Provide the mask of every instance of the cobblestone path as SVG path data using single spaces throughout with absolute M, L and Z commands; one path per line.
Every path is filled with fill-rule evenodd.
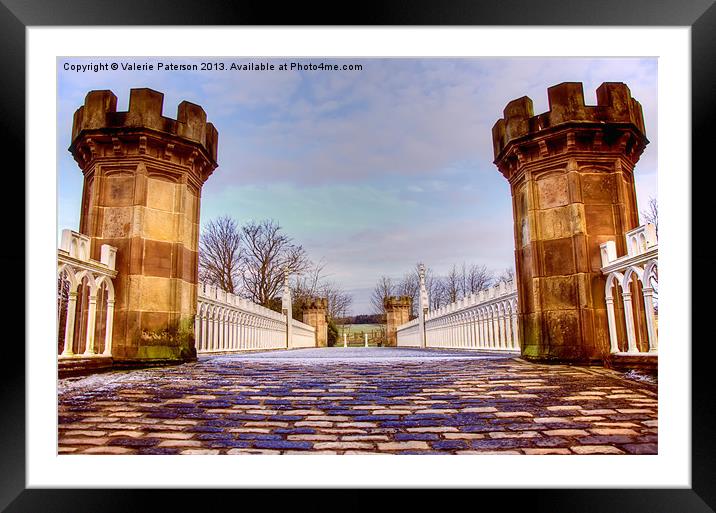
M 333 348 L 201 357 L 197 362 L 171 367 L 109 373 L 59 381 L 59 454 L 168 454 L 327 453 L 464 454 L 485 453 L 540 454 L 657 454 L 657 385 L 623 378 L 620 374 L 604 369 L 526 363 L 518 358 L 459 351 L 347 348 Z

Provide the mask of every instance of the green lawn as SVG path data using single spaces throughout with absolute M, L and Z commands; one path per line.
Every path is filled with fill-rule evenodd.
M 350 335 L 352 334 L 356 334 L 361 332 L 370 334 L 373 332 L 379 332 L 382 325 L 378 324 L 348 324 L 344 326 L 337 325 L 342 338 L 343 330 Z
M 383 331 L 380 329 L 385 327 L 379 324 L 378 324 L 354 324 L 342 326 L 338 325 L 339 335 L 336 345 L 340 347 L 343 343 L 343 331 L 348 335 L 347 339 L 350 346 L 362 346 L 364 343 L 364 334 L 368 334 L 370 346 L 376 346 L 382 339 Z

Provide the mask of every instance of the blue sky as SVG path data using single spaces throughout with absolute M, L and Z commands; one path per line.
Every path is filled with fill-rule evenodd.
M 527 94 L 534 102 L 535 114 L 547 111 L 547 87 L 566 81 L 583 81 L 586 104 L 596 104 L 596 88 L 604 81 L 625 82 L 642 105 L 650 142 L 635 171 L 640 210 L 657 191 L 657 59 L 505 58 L 459 59 L 314 59 L 62 58 L 58 60 L 57 158 L 58 162 L 58 229 L 77 229 L 83 177 L 68 151 L 73 113 L 91 89 L 111 89 L 118 98 L 118 110 L 127 110 L 130 87 L 148 87 L 164 93 L 164 116 L 176 117 L 176 106 L 184 99 L 201 105 L 219 132 L 218 168 L 203 187 L 201 223 L 226 213 L 240 220 L 274 218 L 316 260 L 325 260 L 330 277 L 353 295 L 353 313 L 370 313 L 369 295 L 381 274 L 398 278 L 420 260 L 440 274 L 454 263 L 477 263 L 499 270 L 514 264 L 511 198 L 508 184 L 492 163 L 491 129 L 507 102 Z M 218 72 L 124 71 L 76 72 L 63 70 L 63 63 L 82 64 L 93 62 L 196 63 L 208 60 L 239 63 L 260 62 L 303 62 L 363 65 L 362 71 L 228 71 Z

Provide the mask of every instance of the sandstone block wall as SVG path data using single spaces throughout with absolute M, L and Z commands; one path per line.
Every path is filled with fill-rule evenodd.
M 91 91 L 74 116 L 70 151 L 84 174 L 84 181 L 79 231 L 91 237 L 92 258 L 99 258 L 100 245 L 107 244 L 117 247 L 117 267 L 113 354 L 116 360 L 153 360 L 181 361 L 195 357 L 193 325 L 197 302 L 199 217 L 202 186 L 217 166 L 217 132 L 200 106 L 184 101 L 179 105 L 176 120 L 162 116 L 163 94 L 149 89 L 131 89 L 128 112 L 116 112 L 117 97 L 110 91 Z
M 304 307 L 302 312 L 303 316 L 303 323 L 307 324 L 315 328 L 316 338 L 316 347 L 327 347 L 328 341 L 327 333 L 328 327 L 327 315 L 328 307 L 328 300 L 325 298 L 317 298 L 312 300 Z
M 597 90 L 597 106 L 585 106 L 581 83 L 562 83 L 548 89 L 550 111 L 534 116 L 531 99 L 524 97 L 510 102 L 493 128 L 494 163 L 510 183 L 513 202 L 515 253 L 519 300 L 519 324 L 522 356 L 539 360 L 577 361 L 598 361 L 609 353 L 608 329 L 604 296 L 604 278 L 601 273 L 600 244 L 613 239 L 619 246 L 624 244 L 624 233 L 639 224 L 633 170 L 647 143 L 641 107 L 624 83 L 604 83 Z
M 392 296 L 384 299 L 384 306 L 386 313 L 386 346 L 393 347 L 397 346 L 397 327 L 409 321 L 412 304 L 412 298 L 408 296 L 400 296 L 398 297 Z

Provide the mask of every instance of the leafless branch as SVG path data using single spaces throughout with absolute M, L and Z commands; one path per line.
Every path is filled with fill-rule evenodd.
M 235 220 L 227 216 L 222 216 L 207 223 L 200 236 L 199 249 L 199 276 L 201 280 L 212 284 L 232 293 L 237 293 L 240 283 L 242 257 L 241 236 L 241 231 Z

